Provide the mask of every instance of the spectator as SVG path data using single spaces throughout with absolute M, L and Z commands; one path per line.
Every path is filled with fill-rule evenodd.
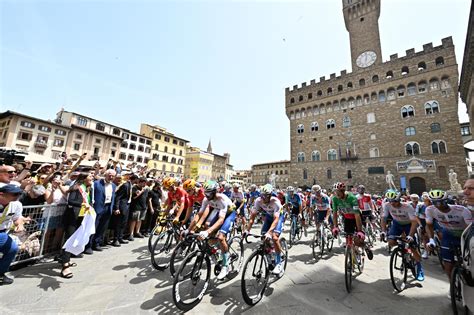
M 95 223 L 96 231 L 92 237 L 91 244 L 93 250 L 102 251 L 101 245 L 103 244 L 103 238 L 111 217 L 115 200 L 116 186 L 112 181 L 116 177 L 116 172 L 112 169 L 105 170 L 104 178 L 94 182 L 94 200 L 93 207 L 97 214 Z
M 78 177 L 74 185 L 70 190 L 67 203 L 69 203 L 63 216 L 63 223 L 65 234 L 65 240 L 67 240 L 76 230 L 81 224 L 83 217 L 81 211 L 83 204 L 92 204 L 92 175 L 88 173 L 81 173 Z M 70 261 L 71 253 L 64 250 L 59 258 L 59 261 L 62 265 L 61 276 L 64 278 L 72 278 L 73 275 L 69 267 L 73 267 L 77 264 L 71 264 Z
M 117 188 L 115 198 L 115 202 L 113 207 L 114 211 L 112 218 L 112 228 L 114 232 L 114 240 L 112 245 L 117 247 L 121 244 L 127 244 L 128 242 L 123 239 L 123 233 L 128 220 L 129 210 L 129 205 L 131 201 L 132 185 L 132 181 L 136 181 L 136 176 L 128 173 L 124 173 L 123 177 L 125 181 Z
M 21 184 L 15 181 L 16 175 L 16 170 L 13 166 L 7 165 L 0 165 L 0 186 L 2 186 L 6 184 L 13 184 L 19 186 Z
M 146 178 L 140 178 L 137 183 L 133 186 L 132 191 L 132 200 L 130 206 L 130 225 L 129 229 L 130 235 L 128 240 L 133 241 L 135 237 L 140 238 L 145 237 L 140 233 L 141 223 L 145 218 L 146 214 L 147 206 L 146 202 L 147 200 L 148 191 L 145 187 L 147 182 Z
M 146 221 L 144 230 L 146 234 L 151 233 L 156 223 L 159 213 L 161 209 L 161 200 L 163 196 L 163 191 L 162 193 L 160 182 L 156 181 L 152 189 L 148 193 L 147 199 L 148 217 L 149 221 Z
M 19 197 L 23 191 L 16 185 L 8 184 L 0 187 L 0 252 L 3 255 L 0 259 L 0 285 L 7 285 L 13 283 L 13 279 L 5 275 L 14 259 L 19 247 L 7 233 L 11 228 L 12 224 L 19 225 L 22 219 L 22 208 L 21 203 L 15 202 Z

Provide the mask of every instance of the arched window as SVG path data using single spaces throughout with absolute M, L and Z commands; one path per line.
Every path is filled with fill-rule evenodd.
M 303 101 L 303 96 L 301 94 L 299 97 L 299 101 Z
M 327 159 L 330 160 L 337 160 L 337 153 L 335 149 L 330 149 L 329 151 L 328 149 L 327 155 Z
M 436 140 L 431 143 L 432 154 L 443 154 L 447 153 L 446 148 L 446 144 L 444 141 L 440 140 Z
M 379 91 L 379 102 L 385 102 L 386 98 L 385 95 L 385 91 Z
M 436 66 L 440 66 L 444 65 L 444 59 L 443 57 L 439 57 L 435 59 Z
M 427 85 L 426 81 L 423 80 L 418 83 L 418 93 L 425 93 L 427 90 Z
M 346 109 L 347 107 L 347 103 L 346 99 L 342 98 L 344 99 L 341 99 L 340 103 L 341 107 L 341 109 Z
M 309 117 L 313 115 L 312 108 L 310 107 L 309 106 L 306 110 L 307 116 Z
M 425 62 L 421 61 L 423 62 L 418 63 L 418 71 L 422 71 L 426 70 L 427 67 Z
M 432 123 L 430 126 L 431 133 L 434 133 L 441 132 L 441 128 L 439 123 Z
M 326 125 L 327 129 L 335 128 L 335 120 L 333 119 L 329 119 L 326 121 Z
M 295 103 L 295 99 L 293 98 L 291 98 L 290 101 L 291 104 Z
M 387 99 L 390 100 L 394 100 L 396 97 L 396 93 L 394 88 L 389 88 L 387 91 Z
M 397 95 L 400 99 L 401 98 L 405 96 L 405 87 L 404 85 L 400 85 L 401 86 L 398 86 L 397 91 Z
M 297 133 L 300 134 L 304 133 L 304 126 L 303 124 L 299 124 L 297 127 Z
M 446 89 L 450 87 L 449 78 L 445 76 L 443 78 L 442 76 L 441 83 L 441 87 L 442 89 Z
M 420 147 L 418 143 L 416 142 L 410 142 L 405 145 L 405 150 L 407 155 L 419 155 L 420 153 Z
M 337 100 L 336 99 L 333 103 L 334 111 L 339 111 L 340 109 L 339 101 Z
M 323 114 L 326 112 L 325 107 L 324 103 L 323 105 L 322 103 L 319 108 L 320 108 L 320 113 Z
M 297 155 L 297 162 L 300 162 L 301 163 L 305 161 L 305 156 L 304 152 L 299 152 Z
M 429 82 L 430 90 L 439 90 L 439 82 L 437 78 L 432 78 Z
M 379 157 L 379 149 L 377 148 L 371 148 L 369 151 L 369 157 L 371 158 L 375 158 Z
M 431 115 L 437 113 L 439 113 L 439 103 L 436 101 L 428 101 L 430 102 L 426 102 L 424 107 L 426 115 Z
M 376 92 L 372 92 L 371 95 L 371 102 L 375 103 L 376 102 L 378 101 L 378 97 Z
M 376 83 L 380 80 L 379 79 L 378 75 L 374 75 L 372 78 L 372 82 L 375 83 Z
M 319 115 L 319 107 L 317 106 L 313 106 L 313 115 Z
M 344 91 L 343 90 L 343 86 L 342 85 L 338 85 L 338 92 Z
M 295 114 L 295 118 L 297 119 L 301 118 L 301 114 L 299 110 L 296 110 Z
M 294 120 L 295 118 L 295 114 L 292 110 L 290 113 L 290 120 Z
M 353 86 L 352 82 L 348 82 L 347 85 L 348 88 L 353 88 Z
M 332 94 L 332 89 L 330 86 L 327 90 L 327 94 L 330 95 Z
M 332 104 L 331 102 L 327 102 L 326 105 L 326 112 L 328 113 L 332 112 L 333 108 L 332 109 Z
M 416 134 L 416 128 L 412 126 L 408 127 L 406 127 L 405 130 L 405 135 L 408 136 L 412 136 Z
M 313 95 L 312 93 L 308 93 L 308 99 L 312 99 Z
M 362 86 L 360 87 L 365 86 L 365 78 L 364 80 L 363 78 L 359 80 L 359 86 Z
M 401 74 L 402 76 L 407 75 L 409 74 L 409 70 L 408 66 L 403 66 L 401 70 Z
M 318 98 L 320 96 L 322 96 L 322 91 L 320 90 L 318 90 L 317 94 Z
M 317 122 L 312 122 L 311 125 L 311 131 L 314 132 L 319 130 L 319 126 Z
M 393 76 L 393 71 L 388 71 L 386 74 L 386 79 L 392 79 L 394 75 Z
M 415 95 L 416 93 L 416 87 L 415 83 L 411 82 L 413 83 L 409 83 L 407 87 L 407 94 L 410 95 Z
M 401 112 L 402 118 L 413 117 L 415 115 L 414 111 L 414 107 L 411 105 L 406 105 L 401 108 Z
M 366 104 L 370 104 L 370 98 L 368 94 L 364 94 L 364 103 Z
M 356 105 L 358 106 L 362 106 L 363 104 L 362 98 L 360 95 L 356 97 Z
M 302 118 L 306 117 L 305 109 L 303 109 L 305 108 L 301 109 L 301 116 Z
M 372 133 L 371 135 L 370 133 L 369 139 L 372 140 L 376 140 L 376 134 Z
M 349 108 L 354 108 L 355 106 L 355 99 L 352 97 L 351 96 L 348 100 Z
M 342 126 L 345 128 L 347 128 L 351 126 L 351 121 L 349 116 L 344 116 L 343 118 L 343 122 Z
M 312 161 L 320 161 L 320 155 L 319 151 L 313 151 L 312 154 Z

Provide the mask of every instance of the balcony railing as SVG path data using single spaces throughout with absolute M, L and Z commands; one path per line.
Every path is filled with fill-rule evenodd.
M 47 143 L 44 141 L 36 141 L 34 144 L 35 147 L 40 148 L 45 148 L 43 149 L 47 148 Z
M 344 156 L 341 156 L 340 159 L 342 161 L 354 161 L 358 160 L 358 156 L 356 155 L 348 155 Z

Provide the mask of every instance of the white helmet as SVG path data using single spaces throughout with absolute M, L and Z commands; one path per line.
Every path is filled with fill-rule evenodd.
M 238 183 L 234 183 L 233 186 L 233 188 L 240 188 L 240 184 Z
M 312 187 L 312 191 L 314 192 L 318 192 L 321 191 L 321 186 L 319 185 L 313 185 Z
M 261 194 L 265 194 L 267 195 L 272 194 L 273 190 L 273 186 L 271 184 L 267 184 L 261 187 Z
M 292 186 L 288 186 L 286 190 L 288 191 L 286 192 L 294 192 L 294 187 Z

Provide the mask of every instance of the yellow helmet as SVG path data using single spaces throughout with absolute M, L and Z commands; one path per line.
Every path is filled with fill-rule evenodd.
M 174 186 L 176 181 L 174 177 L 165 177 L 167 178 L 163 179 L 162 184 L 165 189 L 169 189 L 172 186 Z
M 196 185 L 196 181 L 193 179 L 187 179 L 183 184 L 183 189 L 186 190 L 194 189 Z

